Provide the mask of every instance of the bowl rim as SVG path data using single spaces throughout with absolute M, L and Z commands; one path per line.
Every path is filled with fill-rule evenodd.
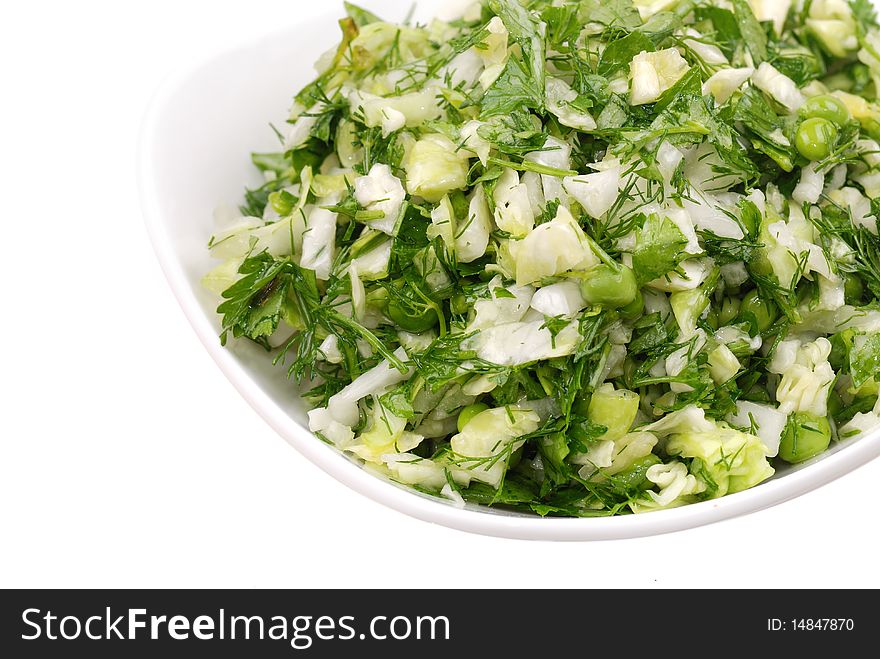
M 259 48 L 262 42 L 303 29 L 311 23 L 319 23 L 325 17 L 320 15 L 239 42 L 206 54 L 168 76 L 157 89 L 144 114 L 138 140 L 136 171 L 138 190 L 146 229 L 163 273 L 184 314 L 209 355 L 250 406 L 283 438 L 302 455 L 329 475 L 360 494 L 388 507 L 421 520 L 472 533 L 514 539 L 571 541 L 608 540 L 650 536 L 694 528 L 768 508 L 818 488 L 865 464 L 880 454 L 880 429 L 876 429 L 838 451 L 785 475 L 745 491 L 672 509 L 636 515 L 581 518 L 543 518 L 486 509 L 460 508 L 447 501 L 419 493 L 376 476 L 315 437 L 310 431 L 293 420 L 256 382 L 229 350 L 221 346 L 214 327 L 200 306 L 180 261 L 176 258 L 158 201 L 159 190 L 155 174 L 153 147 L 161 137 L 161 120 L 178 91 L 191 79 L 221 57 Z

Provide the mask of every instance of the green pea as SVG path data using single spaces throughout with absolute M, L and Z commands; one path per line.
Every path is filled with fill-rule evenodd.
M 634 301 L 638 293 L 638 285 L 633 271 L 626 266 L 618 265 L 614 267 L 603 264 L 594 268 L 586 274 L 586 278 L 581 283 L 581 291 L 584 298 L 587 302 L 613 309 L 625 307 Z
M 477 415 L 490 407 L 484 403 L 474 403 L 463 408 L 459 413 L 457 424 L 458 431 L 461 432 L 467 424 L 469 422 Z
M 466 314 L 468 310 L 467 299 L 463 294 L 456 294 L 450 301 L 450 310 L 453 314 L 460 315 Z
M 643 315 L 645 306 L 644 302 L 644 298 L 640 291 L 637 291 L 636 296 L 633 301 L 621 308 L 620 311 L 621 316 L 626 320 L 634 320 L 639 318 Z
M 861 279 L 858 275 L 851 273 L 846 273 L 844 283 L 845 303 L 852 304 L 859 307 L 864 297 L 864 285 Z
M 818 161 L 822 160 L 830 155 L 838 138 L 838 129 L 830 120 L 820 117 L 812 117 L 803 121 L 798 128 L 795 135 L 795 145 L 799 153 L 805 158 L 811 161 Z
M 765 332 L 771 327 L 778 316 L 778 308 L 774 302 L 768 301 L 761 297 L 760 293 L 756 290 L 745 297 L 740 304 L 739 313 L 739 317 L 742 321 L 755 323 L 759 332 Z
M 754 260 L 749 265 L 749 271 L 755 275 L 766 276 L 773 274 L 772 264 L 770 262 L 764 249 L 758 251 Z
M 801 116 L 805 118 L 820 118 L 825 119 L 839 126 L 845 125 L 850 119 L 850 114 L 843 102 L 839 99 L 831 95 L 820 95 L 808 99 L 800 109 Z
M 416 311 L 404 307 L 402 303 L 393 298 L 388 303 L 386 312 L 390 320 L 397 326 L 406 331 L 413 333 L 419 333 L 424 332 L 434 327 L 437 323 L 438 319 L 434 310 L 430 308 L 426 308 Z
M 713 331 L 719 329 L 719 315 L 717 310 L 713 308 L 710 308 L 705 318 L 705 321 L 708 326 L 712 328 Z
M 730 324 L 738 315 L 740 308 L 740 300 L 737 298 L 727 297 L 723 300 L 721 309 L 718 314 L 718 320 L 719 326 L 725 326 Z
M 831 438 L 831 431 L 828 419 L 807 413 L 795 413 L 790 416 L 781 441 L 779 451 L 779 457 L 783 460 L 790 463 L 798 463 L 809 459 L 823 452 L 828 448 Z

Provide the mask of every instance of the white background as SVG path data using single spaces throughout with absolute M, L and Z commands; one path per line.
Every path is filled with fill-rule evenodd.
M 2 308 L 0 312 L 0 587 L 503 587 L 508 586 L 647 587 L 880 587 L 878 499 L 880 460 L 811 494 L 765 512 L 703 528 L 655 538 L 590 544 L 531 543 L 473 536 L 410 519 L 350 492 L 292 450 L 244 402 L 207 356 L 180 312 L 154 258 L 141 219 L 134 172 L 138 127 L 153 91 L 172 69 L 326 6 L 324 0 L 242 1 L 58 2 L 8 3 L 0 27 L 0 145 Z

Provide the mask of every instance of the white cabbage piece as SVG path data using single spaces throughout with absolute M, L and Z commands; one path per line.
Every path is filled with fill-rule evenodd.
M 431 34 L 427 29 L 377 21 L 360 27 L 358 33 L 344 53 L 344 62 L 359 71 L 368 71 L 384 59 L 393 46 L 403 64 L 422 59 L 432 53 Z
M 598 264 L 598 259 L 591 247 L 581 227 L 568 210 L 560 206 L 554 219 L 538 226 L 522 240 L 511 244 L 510 249 L 515 262 L 517 284 L 524 285 L 539 281 L 544 278 L 551 277 L 574 270 L 586 270 Z
M 374 396 L 368 427 L 358 435 L 354 441 L 344 448 L 367 462 L 381 463 L 386 454 L 407 452 L 416 448 L 425 438 L 421 435 L 406 431 L 407 420 L 394 414 L 382 405 L 378 398 Z
M 723 68 L 711 75 L 702 85 L 702 93 L 705 95 L 712 95 L 719 106 L 725 104 L 740 87 L 751 77 L 754 72 L 753 67 L 742 67 L 740 68 Z
M 816 276 L 819 289 L 819 299 L 815 309 L 820 310 L 834 311 L 841 308 L 845 305 L 845 280 L 837 274 L 831 278 L 827 278 L 821 275 Z
M 863 162 L 856 164 L 853 168 L 853 180 L 863 188 L 867 197 L 872 198 L 880 197 L 880 146 L 874 139 L 861 139 L 854 142 Z M 831 189 L 842 188 L 846 178 L 846 168 L 842 165 L 837 169 L 843 169 L 842 178 L 839 185 Z M 879 112 L 876 116 L 880 116 Z
M 599 470 L 603 470 L 612 466 L 614 460 L 615 444 L 614 440 L 601 440 L 591 445 L 587 453 L 577 454 L 571 458 L 571 463 L 583 465 L 578 471 L 578 474 L 581 478 L 588 479 Z
M 235 223 L 216 235 L 211 239 L 210 248 L 213 257 L 221 259 L 241 258 L 250 253 L 258 253 L 266 249 L 272 256 L 287 256 L 299 251 L 302 243 L 302 236 L 305 229 L 305 217 L 303 213 L 313 177 L 311 167 L 306 166 L 302 171 L 300 193 L 298 201 L 288 216 L 270 224 L 266 224 L 257 218 L 241 218 Z
M 722 195 L 696 191 L 690 199 L 682 199 L 683 208 L 694 227 L 706 231 L 710 231 L 719 236 L 726 238 L 741 239 L 744 235 L 742 228 L 730 215 L 735 209 L 736 203 L 742 197 L 738 196 L 734 199 L 729 199 Z M 688 250 L 692 253 L 699 253 L 692 251 Z
M 630 432 L 615 440 L 615 448 L 611 465 L 603 470 L 606 475 L 615 475 L 627 469 L 638 460 L 651 454 L 658 441 L 656 436 L 648 432 Z
M 794 280 L 810 272 L 817 272 L 829 278 L 833 277 L 833 271 L 822 248 L 814 243 L 815 231 L 812 225 L 804 216 L 800 207 L 792 204 L 790 208 L 790 216 L 788 222 L 780 219 L 776 220 L 769 207 L 766 221 L 762 223 L 760 238 L 764 246 L 763 250 L 777 279 L 783 287 L 788 288 L 797 284 Z
M 323 207 L 336 205 L 339 200 L 339 196 L 333 196 L 318 201 L 318 205 L 311 211 L 306 221 L 306 227 L 302 239 L 302 250 L 300 265 L 304 268 L 313 270 L 317 278 L 321 280 L 329 279 L 335 253 L 335 241 L 337 214 Z
M 642 105 L 656 101 L 662 93 L 671 87 L 689 70 L 690 66 L 687 62 L 674 47 L 652 52 L 642 51 L 634 57 L 630 64 L 630 78 L 631 82 L 630 99 L 630 105 Z
M 674 351 L 666 357 L 664 364 L 665 374 L 671 376 L 678 376 L 704 347 L 707 341 L 705 330 L 691 328 L 688 334 L 679 336 L 677 342 L 687 342 L 684 346 Z M 669 384 L 671 392 L 678 393 L 693 391 L 693 387 L 684 383 L 674 382 Z
M 542 150 L 526 154 L 524 160 L 548 167 L 564 170 L 570 170 L 570 162 L 571 146 L 567 143 L 550 136 L 543 145 Z M 553 200 L 561 200 L 567 207 L 568 201 L 563 188 L 562 181 L 559 177 L 548 175 L 541 175 L 543 198 L 542 207 L 547 202 Z
M 473 47 L 453 57 L 455 58 L 440 70 L 434 82 L 438 84 L 446 84 L 448 79 L 450 89 L 472 89 L 478 82 L 481 75 L 484 71 L 484 64 L 479 52 Z
M 535 215 L 530 201 L 528 188 L 520 180 L 519 174 L 511 169 L 505 169 L 497 181 L 493 196 L 495 204 L 495 222 L 499 229 L 506 232 L 515 237 L 524 237 L 534 227 Z
M 676 272 L 670 273 L 648 283 L 647 286 L 657 290 L 669 292 L 688 291 L 698 288 L 709 276 L 715 267 L 713 258 L 701 258 L 699 259 L 688 259 L 679 264 L 679 268 L 684 274 L 680 274 Z
M 455 236 L 455 248 L 457 260 L 462 263 L 469 263 L 483 256 L 488 246 L 490 235 L 493 229 L 492 218 L 483 186 L 479 184 L 472 194 L 469 202 L 468 217 L 462 225 L 458 227 Z
M 575 281 L 567 280 L 538 289 L 533 296 L 531 302 L 531 308 L 546 316 L 553 317 L 563 316 L 569 318 L 573 318 L 581 311 L 588 306 L 581 293 L 580 287 Z
M 312 182 L 312 192 L 316 198 L 327 197 L 336 194 L 342 195 L 348 190 L 349 186 L 354 184 L 357 176 L 352 170 L 346 170 L 336 167 L 336 160 L 335 156 L 330 156 L 321 167 L 321 170 L 329 172 L 315 175 Z M 333 158 L 332 167 L 327 164 Z M 272 205 L 267 204 L 267 209 Z
M 359 90 L 352 90 L 347 97 L 353 114 L 363 117 L 365 125 L 369 127 L 381 127 L 386 138 L 392 133 L 405 127 L 416 128 L 427 122 L 439 119 L 443 114 L 438 102 L 438 95 L 435 89 L 429 88 L 419 91 L 385 98 Z
M 492 326 L 481 330 L 479 334 L 467 340 L 468 348 L 476 351 L 478 357 L 486 361 L 505 366 L 517 366 L 543 360 L 567 356 L 573 354 L 581 340 L 577 322 L 573 321 L 564 327 L 554 336 L 546 326 L 543 318 L 539 320 L 516 322 Z
M 736 375 L 742 367 L 742 365 L 732 351 L 725 344 L 719 344 L 708 352 L 708 362 L 712 379 L 718 384 L 722 384 L 728 381 Z
M 688 243 L 682 248 L 684 252 L 691 255 L 697 255 L 702 254 L 704 250 L 700 245 L 693 221 L 688 211 L 682 208 L 673 207 L 662 212 L 662 214 L 674 223 Z
M 838 429 L 838 437 L 842 440 L 855 438 L 876 429 L 880 424 L 880 398 L 870 412 L 862 412 L 855 414 L 851 420 Z
M 823 249 L 814 242 L 815 230 L 811 222 L 807 220 L 800 206 L 791 204 L 789 222 L 778 221 L 766 226 L 766 233 L 770 239 L 765 245 L 769 248 L 767 252 L 773 270 L 783 285 L 789 284 L 800 267 L 799 262 L 806 253 L 804 273 L 817 272 L 829 278 L 833 277 L 833 270 Z
M 542 213 L 546 206 L 546 201 L 544 195 L 544 185 L 542 175 L 534 172 L 524 172 L 521 177 L 521 182 L 526 188 L 531 209 L 534 216 L 537 217 Z M 566 199 L 565 205 L 567 208 L 571 206 Z
M 643 21 L 647 21 L 647 19 L 656 14 L 665 11 L 670 10 L 679 4 L 680 0 L 634 0 L 633 3 L 637 9 Z
M 507 467 L 509 457 L 522 443 L 517 438 L 535 431 L 539 427 L 540 417 L 536 412 L 509 407 L 487 409 L 472 418 L 462 431 L 449 440 L 457 466 L 468 471 L 473 479 L 490 485 L 497 488 L 500 484 Z
M 759 22 L 770 21 L 774 24 L 774 29 L 777 35 L 781 35 L 783 31 L 784 25 L 792 5 L 792 0 L 748 0 L 753 12 Z
M 364 284 L 359 275 L 356 264 L 353 262 L 349 265 L 348 270 L 351 292 L 351 299 L 352 317 L 359 322 L 363 323 L 366 315 L 366 292 Z
M 775 472 L 767 459 L 769 450 L 757 436 L 717 425 L 710 431 L 686 431 L 670 437 L 664 448 L 669 455 L 692 459 L 691 466 L 699 480 L 703 480 L 702 475 L 707 475 L 712 481 L 706 480 L 706 485 L 713 484 L 718 487 L 711 494 L 712 498 L 718 497 L 748 489 L 772 476 Z
M 759 437 L 766 447 L 768 457 L 774 457 L 778 454 L 781 438 L 789 416 L 772 405 L 740 400 L 736 404 L 736 413 L 728 416 L 727 421 L 735 426 L 748 429 L 753 429 L 755 434 Z
M 694 405 L 690 405 L 672 412 L 652 423 L 637 429 L 643 432 L 649 432 L 660 437 L 666 437 L 670 435 L 687 432 L 710 432 L 715 429 L 715 424 L 706 419 L 704 410 Z
M 339 122 L 336 134 L 336 153 L 341 165 L 348 168 L 351 168 L 358 163 L 363 162 L 363 150 L 359 143 L 356 128 L 354 122 L 343 118 Z
M 480 127 L 484 125 L 481 121 L 471 120 L 462 126 L 459 133 L 463 150 L 480 160 L 484 167 L 488 165 L 488 161 L 492 146 L 490 143 L 481 137 L 478 132 Z
M 339 422 L 330 412 L 327 408 L 317 408 L 308 412 L 310 430 L 315 433 L 321 435 L 338 447 L 343 448 L 351 444 L 354 439 L 354 434 L 350 426 Z
M 844 187 L 838 190 L 834 190 L 828 194 L 831 201 L 845 209 L 849 210 L 852 218 L 853 224 L 867 229 L 876 235 L 877 233 L 877 219 L 871 213 L 871 201 L 861 193 L 858 189 L 851 187 Z
M 351 261 L 357 269 L 359 277 L 364 281 L 372 281 L 384 278 L 388 275 L 388 267 L 393 244 L 393 240 L 389 238 L 376 245 L 372 246 L 368 251 L 361 253 Z
M 466 487 L 470 484 L 470 478 L 464 470 L 456 469 L 429 459 L 423 458 L 411 453 L 390 453 L 381 457 L 391 476 L 396 481 L 408 485 L 421 487 L 428 490 L 437 491 L 448 485 L 446 474 L 449 472 L 456 483 L 461 486 Z
M 480 48 L 476 49 L 483 61 L 484 70 L 478 79 L 484 90 L 491 87 L 503 71 L 507 63 L 508 55 L 508 39 L 509 33 L 501 18 L 494 16 L 487 25 L 488 34 L 484 39 Z
M 342 363 L 344 356 L 339 348 L 338 337 L 334 334 L 329 334 L 322 342 L 318 349 L 318 351 L 325 361 L 332 364 L 338 364 Z
M 810 4 L 808 15 L 805 23 L 810 32 L 815 36 L 828 52 L 837 57 L 846 57 L 859 48 L 856 24 L 849 5 L 845 0 L 813 0 Z
M 649 468 L 646 475 L 648 479 L 659 487 L 659 493 L 650 491 L 631 506 L 634 512 L 642 512 L 681 505 L 692 500 L 691 495 L 698 494 L 715 498 L 747 489 L 774 475 L 774 470 L 767 460 L 768 450 L 758 437 L 708 422 L 703 418 L 703 427 L 699 429 L 685 427 L 666 441 L 665 450 L 670 455 L 690 459 L 690 473 L 685 464 L 677 460 L 664 465 L 656 465 Z
M 752 83 L 759 89 L 771 97 L 789 112 L 796 112 L 804 103 L 806 99 L 793 80 L 780 72 L 768 62 L 762 62 L 751 76 Z
M 291 126 L 285 137 L 283 146 L 285 151 L 299 148 L 309 140 L 312 131 L 316 125 L 324 104 L 319 102 L 312 106 L 309 110 L 300 114 Z
M 467 328 L 466 332 L 487 328 L 498 325 L 520 321 L 529 310 L 531 301 L 535 291 L 534 287 L 513 285 L 505 287 L 501 276 L 497 276 L 488 283 L 490 299 L 477 300 L 474 304 L 474 316 Z
M 405 197 L 405 191 L 400 180 L 393 175 L 389 166 L 385 164 L 375 163 L 367 175 L 358 177 L 354 182 L 355 198 L 360 206 L 369 211 L 381 211 L 386 215 L 381 219 L 367 222 L 368 226 L 387 234 L 392 235 L 396 226 Z
M 595 129 L 597 125 L 593 117 L 585 111 L 577 109 L 571 105 L 578 97 L 577 92 L 563 80 L 549 75 L 546 79 L 545 88 L 547 110 L 555 116 L 562 125 L 584 131 L 590 131 Z
M 467 153 L 461 150 L 448 138 L 439 134 L 433 133 L 424 136 L 414 144 L 405 159 L 404 166 L 407 176 L 406 189 L 412 195 L 421 197 L 430 202 L 437 202 L 446 194 L 466 187 L 469 162 Z
M 612 383 L 604 383 L 596 389 L 590 399 L 588 410 L 588 417 L 592 422 L 606 427 L 606 432 L 602 435 L 602 439 L 615 441 L 627 434 L 635 421 L 639 408 L 640 396 L 635 392 L 625 389 L 616 389 Z
M 673 176 L 684 158 L 684 153 L 680 150 L 664 139 L 657 148 L 655 156 L 657 167 L 661 174 L 666 185 L 670 185 Z
M 779 343 L 768 368 L 769 372 L 782 376 L 776 392 L 776 399 L 779 404 L 779 410 L 784 413 L 805 412 L 821 417 L 827 416 L 827 403 L 830 390 L 836 378 L 835 373 L 828 360 L 831 350 L 831 343 L 823 336 L 812 342 L 805 342 L 799 339 L 788 339 Z
M 709 141 L 705 141 L 697 147 L 684 150 L 685 158 L 683 173 L 684 177 L 689 183 L 690 187 L 705 194 L 727 192 L 732 187 L 742 180 L 738 175 L 729 172 L 729 168 L 718 154 L 714 146 Z
M 670 296 L 669 301 L 680 331 L 681 338 L 686 339 L 693 335 L 698 321 L 707 309 L 709 305 L 709 297 L 714 291 L 702 286 L 694 289 L 673 292 Z
M 431 211 L 431 226 L 428 227 L 426 232 L 428 239 L 433 239 L 439 236 L 444 243 L 446 248 L 450 253 L 454 251 L 455 247 L 455 235 L 457 230 L 455 214 L 450 200 L 448 196 L 444 196 L 440 201 L 436 208 Z
M 245 257 L 230 258 L 211 270 L 202 278 L 200 283 L 203 287 L 219 296 L 239 279 L 240 276 L 238 271 Z
M 646 472 L 647 479 L 659 488 L 659 492 L 650 490 L 646 493 L 652 502 L 642 505 L 645 509 L 662 508 L 672 507 L 675 502 L 685 503 L 680 500 L 684 497 L 705 492 L 705 484 L 700 482 L 692 475 L 688 473 L 688 469 L 682 462 L 673 461 L 666 464 L 652 465 Z
M 618 198 L 621 179 L 622 168 L 619 161 L 612 160 L 603 163 L 604 169 L 590 174 L 563 178 L 563 186 L 567 193 L 578 202 L 581 206 L 591 217 L 600 218 L 610 209 Z
M 749 280 L 749 275 L 744 263 L 740 261 L 725 264 L 719 267 L 721 276 L 725 283 L 727 289 L 736 289 Z
M 462 509 L 466 507 L 466 502 L 461 494 L 450 486 L 448 482 L 446 482 L 440 491 L 441 496 L 448 498 L 456 508 Z
M 711 66 L 728 65 L 729 63 L 727 58 L 719 48 L 698 31 L 692 28 L 686 28 L 685 31 L 686 38 L 681 41 L 704 63 Z
M 825 179 L 824 173 L 818 171 L 814 162 L 810 162 L 802 168 L 799 182 L 792 194 L 792 198 L 800 204 L 807 203 L 814 204 L 818 202 L 823 191 Z
M 381 395 L 398 383 L 409 378 L 412 373 L 411 367 L 407 372 L 402 372 L 396 368 L 387 360 L 383 360 L 380 364 L 359 376 L 355 380 L 329 399 L 327 409 L 333 418 L 344 425 L 351 427 L 357 424 L 359 417 L 358 402 L 369 395 Z M 407 354 L 401 346 L 392 354 L 404 363 L 408 361 Z
M 734 325 L 729 325 L 719 328 L 713 335 L 716 341 L 737 349 L 753 353 L 759 350 L 762 346 L 763 342 L 762 338 L 759 334 L 753 337 L 741 327 Z

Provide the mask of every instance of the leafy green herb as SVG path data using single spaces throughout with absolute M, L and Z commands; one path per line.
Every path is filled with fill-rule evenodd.
M 686 256 L 684 248 L 687 244 L 687 240 L 678 227 L 670 219 L 654 214 L 645 217 L 641 230 L 637 236 L 636 246 L 632 255 L 633 269 L 640 283 L 646 283 L 673 271 Z

